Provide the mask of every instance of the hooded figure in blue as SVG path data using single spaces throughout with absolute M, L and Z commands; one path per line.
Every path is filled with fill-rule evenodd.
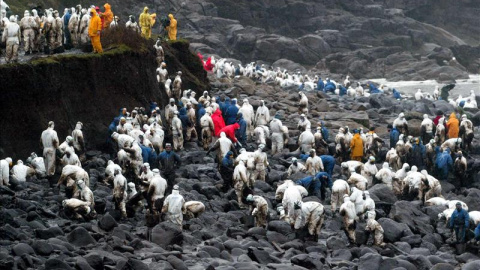
M 242 113 L 238 113 L 236 117 L 236 121 L 240 126 L 240 128 L 236 130 L 235 135 L 235 136 L 243 147 L 246 147 L 247 139 L 247 123 L 243 117 L 243 115 Z
M 220 169 L 220 173 L 222 178 L 224 182 L 223 187 L 223 191 L 226 192 L 232 187 L 232 182 L 234 170 L 234 164 L 233 153 L 232 151 L 228 151 L 226 155 L 223 158 L 221 162 Z
M 309 195 L 317 196 L 323 200 L 325 199 L 326 189 L 327 187 L 331 188 L 332 184 L 330 178 L 327 173 L 323 172 L 319 172 L 314 176 L 309 176 L 302 179 L 296 181 L 296 184 L 303 186 L 308 191 Z
M 182 123 L 182 127 L 185 132 L 186 128 L 190 126 L 189 120 L 187 115 L 187 111 L 185 107 L 183 107 L 179 109 L 179 116 L 178 116 Z
M 393 97 L 398 100 L 402 99 L 402 97 L 400 93 L 401 92 L 398 92 L 394 87 L 393 92 Z
M 236 100 L 234 99 L 232 99 L 231 105 L 228 106 L 225 113 L 225 118 L 226 125 L 231 125 L 235 123 L 236 122 L 236 118 L 239 110 L 237 106 L 236 105 Z
M 369 86 L 369 90 L 371 94 L 376 94 L 383 93 L 383 91 L 379 90 L 373 83 L 369 83 L 368 86 Z
M 457 202 L 456 207 L 456 208 L 452 214 L 450 219 L 449 226 L 451 231 L 455 230 L 457 243 L 465 243 L 465 233 L 466 231 L 469 227 L 469 212 L 462 208 L 461 202 Z
M 415 142 L 413 145 L 409 155 L 409 165 L 411 166 L 416 165 L 419 171 L 420 171 L 424 169 L 424 161 L 426 157 L 426 150 L 425 146 L 421 143 L 419 138 L 415 138 Z
M 325 87 L 323 80 L 319 77 L 318 79 L 317 86 L 317 90 L 320 91 L 324 91 L 324 87 Z
M 333 156 L 329 155 L 321 155 L 320 157 L 324 166 L 325 171 L 329 176 L 331 178 L 333 174 L 333 170 L 335 165 L 335 159 Z
M 153 101 L 150 103 L 149 112 L 152 112 L 154 110 L 158 107 L 158 104 L 155 102 Z
M 157 163 L 159 167 L 162 172 L 162 176 L 167 180 L 167 190 L 166 195 L 172 190 L 174 184 L 175 178 L 175 170 L 181 166 L 181 160 L 179 156 L 173 151 L 172 152 L 172 147 L 170 143 L 167 143 L 164 151 L 157 156 Z
M 339 86 L 339 96 L 343 96 L 347 94 L 347 90 L 344 86 L 340 85 Z
M 390 148 L 395 148 L 397 143 L 399 140 L 400 133 L 397 128 L 394 128 L 390 123 L 387 127 L 389 132 L 390 132 Z
M 336 87 L 335 83 L 331 82 L 328 78 L 324 88 L 324 92 L 330 92 L 334 93 L 336 88 Z
M 226 113 L 228 109 L 230 106 L 230 98 L 226 97 L 225 99 L 225 103 L 224 101 L 221 106 L 219 103 L 220 107 L 221 112 L 222 110 L 222 115 L 225 120 L 226 120 Z M 222 106 L 223 104 L 223 108 Z
M 198 127 L 202 126 L 200 124 L 200 119 L 206 114 L 206 110 L 202 104 L 200 103 L 198 103 L 197 106 L 197 111 L 196 115 L 197 127 Z
M 327 141 L 329 137 L 329 132 L 327 128 L 326 128 L 324 123 L 321 119 L 320 121 L 321 131 L 322 136 L 325 141 Z
M 453 161 L 451 156 L 450 154 L 450 150 L 451 149 L 447 148 L 441 154 L 437 155 L 436 164 L 436 166 L 440 175 L 440 179 L 443 180 L 447 180 L 449 172 L 453 165 Z
M 157 155 L 155 151 L 151 148 L 144 145 L 144 139 L 143 135 L 140 135 L 139 138 L 140 142 L 138 144 L 140 147 L 142 151 L 143 164 L 144 163 L 155 164 L 156 158 L 157 160 Z

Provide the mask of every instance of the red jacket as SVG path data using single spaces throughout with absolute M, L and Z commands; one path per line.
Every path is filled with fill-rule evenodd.
M 238 123 L 234 123 L 234 124 L 226 126 L 222 129 L 220 130 L 219 134 L 222 132 L 224 132 L 229 139 L 234 143 L 235 143 L 238 141 L 236 137 L 235 136 L 235 131 L 240 128 L 240 125 Z
M 212 115 L 211 117 L 214 125 L 214 132 L 216 137 L 219 137 L 221 129 L 222 129 L 225 127 L 225 123 L 221 112 L 220 109 L 217 109 Z
M 441 115 L 439 115 L 435 117 L 433 121 L 433 122 L 435 125 L 436 126 L 437 126 L 440 119 L 440 118 L 444 117 Z M 443 122 L 442 124 L 444 124 Z

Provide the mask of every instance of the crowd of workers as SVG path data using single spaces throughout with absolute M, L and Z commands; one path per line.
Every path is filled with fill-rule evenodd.
M 333 152 L 328 150 L 329 131 L 321 120 L 314 129 L 308 117 L 308 99 L 303 91 L 299 93 L 299 107 L 300 119 L 297 126 L 301 133 L 298 139 L 298 150 L 290 152 L 284 147 L 289 139 L 288 128 L 282 124 L 282 115 L 278 112 L 271 118 L 269 109 L 262 100 L 255 111 L 247 98 L 239 106 L 236 99 L 213 97 L 206 91 L 196 100 L 194 91 L 181 89 L 181 72 L 178 72 L 168 104 L 162 111 L 154 101 L 149 108 L 134 108 L 130 113 L 123 107 L 109 126 L 111 145 L 115 150 L 117 163 L 109 160 L 105 172 L 105 183 L 113 186 L 113 196 L 117 207 L 126 219 L 129 211 L 142 211 L 138 202 L 146 200 L 146 215 L 160 221 L 161 212 L 167 213 L 167 220 L 181 227 L 184 213 L 194 217 L 205 210 L 203 203 L 196 201 L 185 202 L 175 182 L 175 171 L 183 164 L 177 152 L 183 151 L 185 142 L 196 141 L 209 153 L 216 152 L 215 158 L 223 181 L 223 191 L 235 190 L 240 208 L 250 206 L 250 212 L 256 219 L 256 226 L 266 227 L 269 214 L 267 199 L 253 193 L 254 181 L 265 181 L 270 170 L 267 152 L 267 140 L 271 141 L 270 155 L 291 158 L 285 180 L 277 183 L 276 198 L 279 203 L 277 209 L 280 219 L 288 222 L 296 229 L 308 228 L 309 234 L 317 239 L 325 216 L 325 207 L 319 202 L 302 202 L 304 196 L 317 196 L 320 202 L 326 202 L 329 189 L 331 210 L 334 217 L 338 212 L 343 218 L 345 230 L 351 243 L 355 243 L 355 223 L 360 220 L 366 220 L 366 230 L 373 233 L 375 245 L 383 246 L 383 228 L 376 220 L 375 204 L 366 190 L 376 183 L 385 183 L 398 197 L 421 200 L 428 204 L 445 205 L 450 227 L 456 230 L 456 241 L 464 241 L 469 222 L 468 206 L 442 199 L 440 180 L 448 180 L 449 176 L 464 177 L 468 165 L 461 151 L 468 151 L 473 135 L 473 125 L 464 114 L 459 122 L 454 111 L 448 119 L 441 111 L 433 121 L 426 114 L 421 125 L 422 135 L 415 138 L 409 135 L 408 122 L 402 112 L 390 126 L 390 148 L 381 169 L 377 168 L 376 161 L 381 159 L 380 150 L 384 143 L 372 127 L 366 134 L 361 127 L 352 131 L 347 127 L 341 127 L 333 139 L 336 146 Z M 79 122 L 71 135 L 61 145 L 51 121 L 48 128 L 42 134 L 43 158 L 32 154 L 25 166 L 20 159 L 11 171 L 11 182 L 25 181 L 29 175 L 52 178 L 59 160 L 62 168 L 58 184 L 65 184 L 67 197 L 62 206 L 73 213 L 72 218 L 95 218 L 93 193 L 90 189 L 88 173 L 80 166 L 85 158 L 85 147 L 82 130 L 83 125 Z M 12 159 L 2 159 L 2 184 L 9 185 L 9 173 Z M 333 179 L 334 165 L 340 165 L 342 179 Z M 164 65 L 162 52 L 156 44 L 159 65 Z M 255 144 L 255 151 L 247 151 Z M 303 177 L 295 178 L 301 172 Z M 473 222 L 477 226 L 480 220 Z
M 70 49 L 91 43 L 94 53 L 103 53 L 101 41 L 102 32 L 112 27 L 117 27 L 120 23 L 120 18 L 114 15 L 110 4 L 105 3 L 102 12 L 98 6 L 91 6 L 87 9 L 78 4 L 75 8 L 66 8 L 62 17 L 57 10 L 49 9 L 44 10 L 39 7 L 31 10 L 25 10 L 23 17 L 19 20 L 18 16 L 12 14 L 8 14 L 3 9 L 2 20 L 0 23 L 0 30 L 3 31 L 2 40 L 6 47 L 5 55 L 6 63 L 17 62 L 20 48 L 23 39 L 23 49 L 26 55 L 42 52 L 46 54 L 60 53 Z M 156 13 L 150 14 L 148 7 L 145 7 L 139 18 L 139 24 L 137 24 L 134 16 L 130 15 L 125 27 L 129 30 L 141 33 L 142 37 L 149 39 L 156 21 Z M 177 32 L 177 21 L 171 13 L 166 17 L 162 18 L 161 28 L 165 30 L 168 35 L 168 40 L 176 40 Z

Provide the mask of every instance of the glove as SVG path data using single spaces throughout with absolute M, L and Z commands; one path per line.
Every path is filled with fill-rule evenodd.
M 271 169 L 268 165 L 267 170 L 269 173 L 271 170 Z

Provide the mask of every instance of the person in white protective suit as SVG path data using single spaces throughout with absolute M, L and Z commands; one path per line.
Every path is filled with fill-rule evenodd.
M 166 197 L 162 210 L 162 213 L 167 213 L 167 219 L 174 224 L 179 225 L 180 229 L 182 228 L 183 216 L 185 201 L 182 195 L 179 194 L 178 186 L 176 184 L 173 188 L 172 193 Z
M 37 26 L 37 31 L 38 31 L 35 35 L 33 42 L 33 47 L 32 51 L 33 53 L 37 53 L 40 49 L 41 41 L 41 37 L 42 39 L 43 35 L 40 30 L 41 30 L 40 28 L 42 23 L 42 19 L 38 16 L 38 12 L 36 9 L 32 9 L 32 16 L 34 19 Z
M 196 139 L 198 139 L 198 135 L 195 127 L 196 125 L 196 120 L 195 109 L 194 109 L 192 104 L 190 102 L 186 104 L 187 108 L 187 116 L 189 120 L 190 125 L 187 125 L 186 136 L 186 141 L 191 141 L 192 137 L 192 136 Z
M 149 140 L 152 144 L 156 151 L 159 153 L 163 151 L 163 144 L 165 137 L 165 133 L 163 130 L 162 126 L 156 123 L 154 123 L 150 126 L 144 125 L 145 133 L 145 139 Z
M 83 123 L 79 122 L 78 121 L 75 128 L 72 132 L 73 142 L 73 146 L 77 154 L 78 153 L 81 157 L 85 152 L 86 151 L 84 137 L 82 130 L 83 126 Z
M 38 157 L 36 153 L 34 152 L 32 152 L 30 156 L 27 160 L 27 163 L 34 169 L 37 176 L 37 177 L 42 178 L 43 178 L 46 176 L 46 172 L 44 160 L 42 157 Z
M 472 121 L 467 118 L 467 115 L 463 114 L 461 118 L 460 126 L 459 135 L 463 142 L 463 148 L 470 151 L 471 149 L 471 144 L 474 137 L 474 126 L 472 122 Z
M 204 111 L 206 111 L 205 115 L 203 115 L 200 119 L 201 133 L 202 143 L 204 150 L 208 150 L 209 146 L 212 142 L 212 140 L 214 132 L 214 125 L 213 121 L 211 117 L 212 113 L 212 109 L 209 107 Z
M 310 129 L 306 129 L 306 130 L 302 132 L 298 138 L 299 150 L 303 153 L 308 153 L 314 148 L 315 144 L 315 138 L 313 134 Z
M 94 207 L 95 206 L 94 195 L 92 191 L 86 184 L 84 180 L 80 180 L 76 182 L 77 187 L 77 191 L 75 195 L 74 193 L 74 198 L 80 199 L 81 200 L 87 202 L 89 207 L 91 208 L 92 212 L 95 212 Z
M 149 204 L 151 212 L 152 213 L 156 214 L 162 209 L 165 192 L 167 188 L 167 182 L 164 178 L 160 176 L 160 172 L 157 168 L 152 171 L 153 173 L 153 177 L 150 181 L 150 184 L 148 188 L 147 195 L 147 199 L 148 197 L 150 201 Z
M 434 197 L 425 201 L 424 205 L 427 206 L 435 206 L 433 205 L 441 206 L 445 206 L 447 204 L 447 200 L 445 198 L 441 197 Z
M 405 136 L 408 136 L 408 123 L 403 112 L 401 113 L 400 113 L 398 117 L 394 120 L 393 124 L 393 128 L 397 128 L 398 130 L 401 134 L 405 134 Z
M 421 89 L 417 89 L 417 92 L 415 94 L 415 100 L 418 101 L 422 99 L 424 99 L 424 95 Z
M 395 148 L 391 148 L 386 154 L 386 160 L 393 171 L 395 171 L 399 170 L 402 166 L 402 162 Z
M 292 158 L 292 163 L 289 167 L 287 171 L 287 177 L 289 177 L 294 174 L 298 172 L 300 172 L 304 171 L 305 166 L 302 164 L 298 162 L 297 158 Z
M 336 157 L 340 159 L 340 161 L 345 161 L 349 159 L 348 155 L 348 151 L 350 144 L 345 134 L 345 129 L 342 127 L 340 127 L 338 132 L 336 136 L 335 135 L 336 151 Z
M 347 181 L 350 185 L 354 186 L 359 189 L 363 191 L 366 190 L 368 182 L 368 180 L 363 176 L 354 171 L 351 171 L 351 174 L 348 180 Z
M 375 220 L 375 215 L 376 217 L 375 211 L 367 211 L 367 224 L 365 230 L 368 234 L 372 233 L 373 233 L 374 243 L 374 245 L 381 247 L 383 247 L 386 245 L 383 240 L 384 238 L 384 230 L 382 226 Z M 369 239 L 369 234 L 366 238 Z
M 133 15 L 129 15 L 129 19 L 126 23 L 125 26 L 126 28 L 136 32 L 139 33 L 141 32 L 141 30 L 136 21 L 135 22 L 135 17 Z
M 404 180 L 405 189 L 408 185 L 408 194 L 410 195 L 414 195 L 421 196 L 420 187 L 421 182 L 425 179 L 426 181 L 426 176 L 417 171 L 418 170 L 417 166 L 412 166 L 411 171 L 407 173 L 407 175 Z M 422 198 L 417 198 L 420 199 Z
M 292 180 L 288 180 L 283 181 L 283 183 L 279 183 L 276 190 L 275 197 L 276 201 L 280 202 L 283 200 L 284 194 L 286 189 L 291 186 L 295 186 L 296 185 Z
M 19 160 L 18 160 L 16 165 L 14 165 L 11 171 L 12 173 L 11 178 L 12 176 L 12 180 L 14 180 L 18 182 L 24 182 L 28 179 L 27 178 L 32 176 L 35 174 L 35 170 L 32 168 L 23 164 L 23 161 Z
M 126 209 L 127 189 L 127 179 L 122 175 L 121 171 L 117 170 L 115 170 L 114 186 L 113 191 L 113 197 L 115 204 L 116 209 L 119 209 L 122 213 L 122 217 L 125 218 L 127 217 Z
M 424 118 L 421 123 L 421 128 L 422 140 L 423 144 L 425 144 L 429 142 L 430 140 L 434 138 L 434 133 L 433 133 L 435 125 L 434 125 L 433 121 L 429 118 L 428 114 L 424 114 L 423 117 Z
M 294 225 L 295 221 L 295 213 L 294 204 L 297 202 L 302 201 L 302 197 L 306 196 L 308 195 L 308 191 L 303 187 L 299 185 L 291 185 L 293 186 L 289 186 L 285 189 L 282 201 L 282 204 L 284 208 L 289 221 L 291 225 Z
M 344 195 L 350 195 L 350 187 L 348 183 L 344 180 L 338 179 L 337 180 L 333 182 L 332 188 L 331 199 L 331 209 L 334 216 L 337 211 L 337 205 L 341 205 L 342 200 L 343 202 Z
M 242 199 L 243 197 L 243 191 L 245 187 L 246 186 L 250 188 L 254 188 L 253 187 L 254 180 L 249 179 L 248 177 L 246 165 L 247 160 L 248 159 L 244 158 L 240 160 L 239 160 L 237 165 L 235 167 L 233 175 L 233 181 L 235 192 L 236 193 L 238 202 L 240 207 L 243 208 L 244 206 Z
M 393 190 L 396 195 L 401 195 L 403 192 L 405 185 L 404 179 L 407 177 L 407 173 L 410 171 L 410 167 L 408 163 L 404 163 L 401 169 L 396 172 L 394 177 L 392 183 Z
M 388 186 L 393 191 L 392 180 L 395 175 L 395 174 L 390 168 L 388 162 L 384 162 L 382 168 L 375 174 L 375 178 L 377 179 Z
M 6 43 L 6 63 L 17 62 L 18 58 L 18 50 L 20 42 L 21 35 L 20 26 L 17 24 L 15 16 L 11 15 L 9 20 L 11 21 L 5 26 L 3 31 L 2 40 L 3 43 Z
M 79 158 L 70 148 L 66 150 L 66 151 L 62 158 L 62 165 L 64 166 L 69 165 L 73 165 L 81 167 L 81 163 Z
M 144 163 L 141 170 L 142 170 L 141 174 L 139 177 L 139 181 L 140 191 L 143 193 L 148 191 L 150 184 L 151 180 L 153 179 L 154 175 L 153 171 L 150 168 L 150 164 L 148 163 Z
M 183 214 L 188 218 L 196 218 L 205 211 L 205 206 L 202 202 L 198 201 L 189 201 L 184 203 L 184 210 Z
M 162 62 L 156 70 L 157 77 L 157 81 L 165 85 L 168 78 L 168 73 L 167 66 L 165 62 Z M 166 87 L 167 96 L 171 96 L 170 89 Z
M 162 46 L 161 45 L 161 38 L 159 37 L 154 45 L 154 48 L 156 52 L 156 57 L 157 65 L 159 66 L 164 62 L 164 58 L 165 54 Z
M 355 205 L 355 207 L 357 218 L 363 218 L 364 204 L 363 195 L 363 191 L 355 187 L 352 187 L 351 190 L 350 197 L 350 201 L 352 201 Z
M 366 187 L 371 187 L 373 184 L 373 179 L 376 174 L 378 171 L 378 170 L 375 164 L 375 157 L 371 156 L 370 156 L 368 161 L 364 164 L 363 168 L 361 171 L 361 175 L 365 177 L 366 178 L 368 182 L 368 186 Z
M 134 144 L 135 139 L 132 137 L 126 134 L 120 134 L 116 132 L 113 132 L 111 136 L 113 140 L 117 143 L 117 147 L 120 149 L 126 146 L 125 145 L 129 146 L 128 147 L 133 144 Z
M 90 16 L 90 8 L 87 13 L 87 9 L 82 9 L 81 11 L 83 15 L 82 16 L 80 22 L 79 30 L 80 40 L 80 44 L 84 44 L 89 42 L 90 40 L 90 38 L 88 32 L 89 25 L 91 17 Z
M 226 134 L 224 132 L 220 132 L 220 137 L 214 144 L 207 152 L 207 155 L 212 151 L 218 148 L 217 153 L 217 159 L 219 164 L 220 164 L 223 158 L 228 152 L 229 151 L 236 152 L 233 144 L 231 140 L 227 138 Z
M 258 107 L 256 112 L 255 115 L 255 126 L 257 127 L 261 125 L 262 125 L 266 126 L 270 121 L 270 114 L 269 110 L 265 105 L 264 99 L 260 101 L 260 106 Z
M 266 200 L 263 197 L 256 195 L 249 194 L 246 199 L 247 202 L 252 204 L 254 208 L 251 214 L 255 217 L 256 221 L 256 227 L 261 227 L 265 228 L 267 224 L 268 210 L 268 204 Z
M 442 145 L 441 143 L 441 151 L 445 151 L 448 147 L 451 151 L 452 152 L 456 152 L 461 149 L 460 148 L 462 141 L 462 139 L 460 138 L 452 138 L 444 141 Z
M 202 104 L 205 108 L 207 107 L 206 104 L 206 102 L 210 102 L 211 99 L 209 95 L 208 97 L 208 91 L 204 91 L 202 97 L 201 95 L 199 99 L 198 98 L 198 103 Z
M 442 193 L 442 188 L 440 183 L 439 180 L 432 176 L 428 174 L 429 173 L 425 170 L 420 171 L 426 178 L 427 179 L 422 179 L 419 189 L 419 199 L 422 200 L 427 201 L 431 198 L 435 197 L 439 197 L 443 198 Z
M 119 165 L 114 163 L 114 161 L 110 160 L 107 162 L 107 166 L 105 170 L 105 178 L 103 182 L 108 185 L 109 184 L 113 184 L 113 182 L 115 175 L 114 173 L 116 169 L 117 170 L 122 171 L 122 169 Z
M 10 168 L 12 167 L 13 163 L 12 164 L 12 159 L 8 157 L 9 158 L 7 158 L 0 160 L 0 186 L 10 186 Z
M 29 55 L 34 49 L 35 32 L 38 31 L 38 27 L 39 27 L 36 22 L 34 17 L 30 16 L 30 12 L 27 10 L 25 10 L 24 15 L 20 22 L 20 26 L 24 40 L 24 47 L 25 55 Z
M 297 125 L 298 130 L 303 131 L 310 129 L 311 131 L 311 122 L 306 118 L 305 114 L 302 113 L 300 116 L 300 119 Z
M 71 35 L 71 39 L 73 47 L 77 47 L 79 40 L 79 29 L 81 17 L 81 5 L 77 5 L 72 14 L 68 23 L 67 27 L 68 28 L 63 30 L 65 31 L 69 31 Z
M 277 114 L 275 114 L 274 118 L 270 123 L 271 138 L 272 144 L 271 151 L 271 155 L 275 155 L 277 153 L 281 153 L 283 149 L 284 145 L 283 133 L 282 128 L 283 125 L 280 119 L 279 120 L 280 116 L 277 112 Z
M 165 112 L 165 118 L 169 126 L 173 125 L 172 124 L 172 121 L 174 117 L 176 111 L 178 111 L 177 105 L 175 105 L 175 100 L 174 98 L 170 98 L 169 101 L 169 105 L 168 103 L 165 107 L 164 114 Z
M 320 157 L 316 155 L 316 153 L 315 149 L 310 149 L 309 154 L 311 155 L 307 158 L 304 170 L 307 174 L 315 176 L 318 172 L 323 171 L 324 171 L 324 168 L 323 163 Z
M 180 119 L 178 117 L 179 112 L 175 110 L 174 115 L 172 121 L 171 127 L 173 138 L 173 147 L 174 151 L 184 150 L 183 149 L 183 143 L 184 141 L 183 136 L 182 123 Z
M 247 140 L 250 140 L 253 135 L 254 127 L 253 122 L 255 114 L 254 111 L 253 106 L 249 103 L 248 99 L 244 99 L 242 105 L 239 109 L 239 113 L 242 113 L 243 119 L 246 121 L 247 125 Z
M 63 142 L 59 145 L 58 149 L 62 156 L 66 153 L 67 150 L 69 150 L 74 153 L 75 151 L 74 147 L 73 146 L 73 137 L 69 136 L 67 136 L 64 142 Z
M 47 171 L 47 177 L 52 177 L 55 173 L 56 148 L 57 150 L 59 143 L 57 133 L 54 129 L 54 122 L 50 121 L 46 130 L 42 132 L 41 137 L 41 142 L 43 149 L 43 155 L 45 163 L 45 167 Z
M 356 216 L 355 204 L 351 201 L 349 196 L 348 195 L 344 195 L 344 203 L 341 205 L 339 213 L 343 217 L 344 227 L 346 233 L 349 240 L 351 244 L 355 244 L 356 242 L 356 233 L 355 235 L 356 220 L 357 214 Z
M 363 214 L 368 213 L 366 212 L 371 211 L 375 212 L 375 204 L 374 200 L 370 197 L 369 191 L 364 191 L 363 194 L 363 202 L 364 200 L 363 207 Z
M 299 92 L 299 99 L 300 97 L 299 104 L 299 112 L 302 113 L 307 114 L 308 112 L 308 99 L 304 93 L 303 92 Z
M 91 206 L 90 208 L 88 202 L 75 198 L 69 198 L 71 199 L 66 199 L 62 201 L 62 206 L 64 209 L 65 213 L 72 213 L 70 214 L 66 214 L 72 216 L 76 219 L 87 218 L 91 214 L 92 210 Z
M 314 236 L 314 240 L 318 242 L 318 236 L 320 235 L 320 231 L 324 220 L 324 207 L 321 203 L 317 202 L 303 202 L 299 201 L 294 205 L 295 211 L 295 220 L 294 229 L 299 230 L 304 227 L 308 225 L 308 231 L 310 235 Z
M 253 181 L 259 180 L 264 181 L 266 180 L 266 169 L 270 170 L 267 155 L 264 151 L 265 145 L 261 144 L 258 148 L 254 153 L 254 159 L 255 169 L 252 173 L 250 179 Z
M 85 181 L 86 186 L 89 186 L 89 176 L 87 172 L 82 168 L 78 166 L 72 165 L 67 165 L 62 168 L 62 173 L 57 183 L 57 187 L 63 184 L 65 185 L 65 192 L 67 197 L 69 198 L 76 194 L 78 189 L 76 183 L 81 180 Z
M 181 80 L 182 72 L 180 71 L 178 71 L 176 76 L 173 82 L 172 93 L 173 97 L 177 99 L 178 100 L 180 100 L 182 93 L 182 78 Z
M 341 163 L 342 174 L 346 176 L 346 177 L 350 177 L 350 175 L 352 171 L 361 172 L 363 169 L 364 164 L 362 162 L 354 160 L 350 160 Z
M 270 132 L 269 127 L 262 125 L 255 127 L 254 132 L 255 142 L 258 144 L 266 144 L 266 138 L 270 137 Z

